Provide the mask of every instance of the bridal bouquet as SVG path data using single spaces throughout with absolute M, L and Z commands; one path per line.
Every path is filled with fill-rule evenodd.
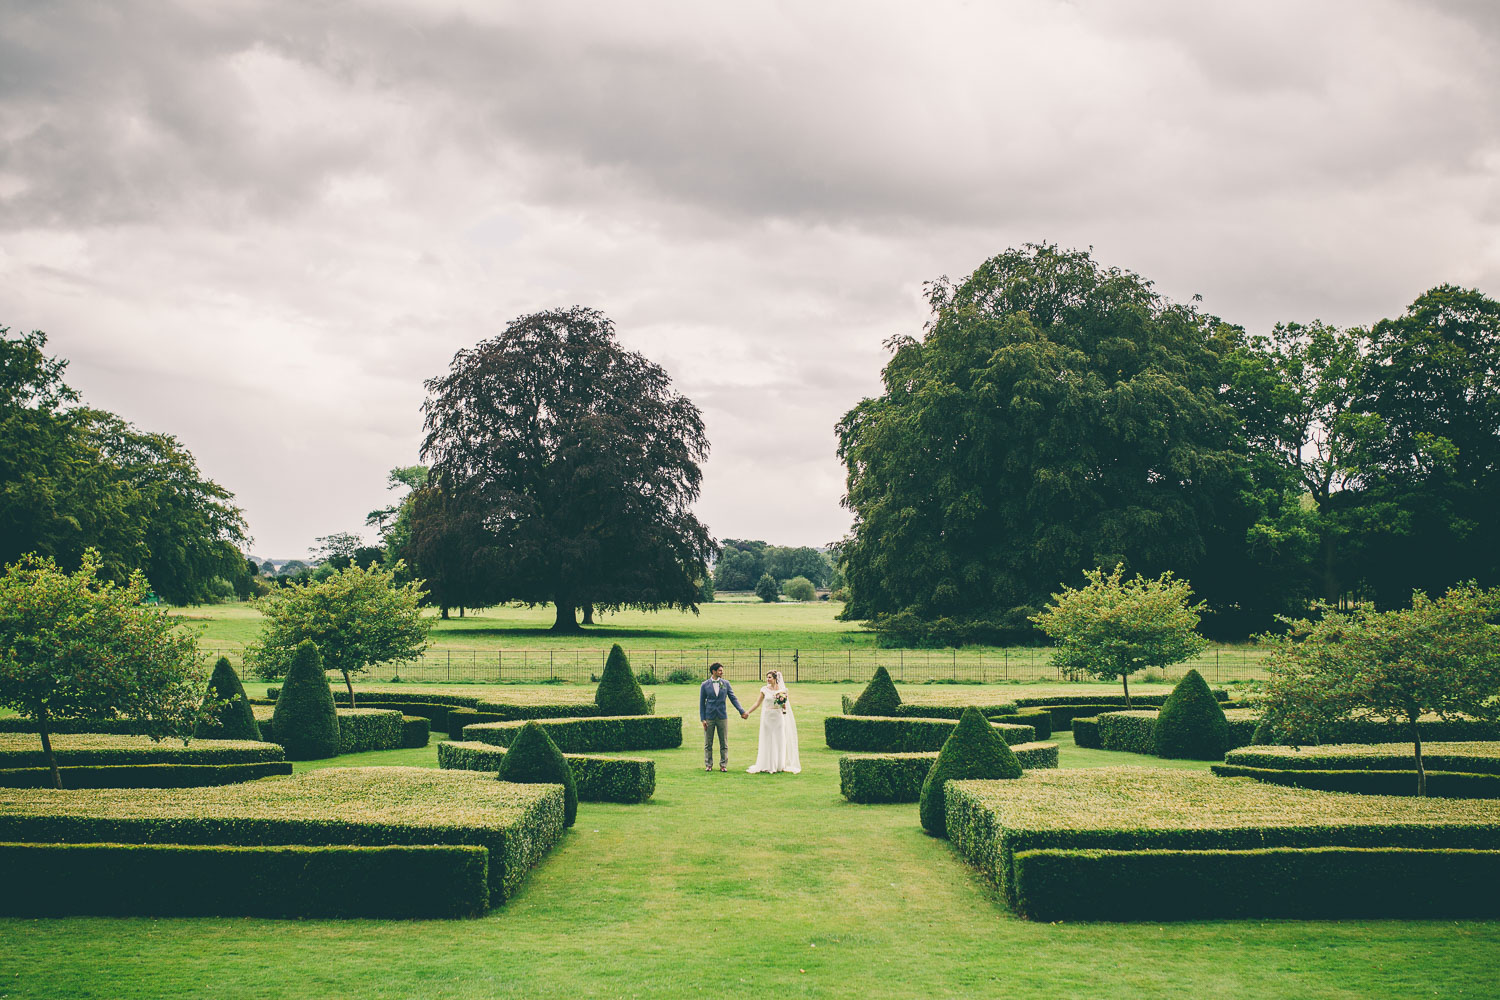
M 786 692 L 782 692 L 774 696 L 773 704 L 780 709 L 784 715 L 787 711 L 788 697 Z

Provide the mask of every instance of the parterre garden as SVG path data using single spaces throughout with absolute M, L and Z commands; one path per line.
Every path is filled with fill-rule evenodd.
M 1015 988 L 1055 996 L 1107 980 L 1112 996 L 1490 996 L 1500 935 L 1493 886 L 1500 882 L 1500 732 L 1433 722 L 1428 799 L 1409 795 L 1409 755 L 1398 745 L 1255 746 L 1254 706 L 1220 708 L 1225 696 L 1189 679 L 1178 690 L 1138 688 L 1133 711 L 1101 685 L 897 689 L 881 671 L 865 689 L 804 686 L 796 692 L 804 770 L 800 776 L 702 773 L 692 688 L 666 686 L 646 697 L 620 656 L 595 688 L 361 689 L 357 708 L 340 707 L 317 669 L 309 706 L 295 706 L 298 674 L 246 702 L 223 734 L 263 738 L 170 743 L 114 733 L 54 736 L 65 790 L 46 789 L 34 734 L 0 731 L 0 911 L 0 996 L 107 996 L 191 994 L 209 980 L 216 996 L 448 996 L 776 994 L 834 996 L 992 992 Z M 753 722 L 734 729 L 733 762 L 742 768 L 755 754 Z M 323 726 L 315 754 L 292 727 Z M 1383 734 L 1351 719 L 1352 735 Z M 1101 753 L 1130 765 L 1097 767 Z

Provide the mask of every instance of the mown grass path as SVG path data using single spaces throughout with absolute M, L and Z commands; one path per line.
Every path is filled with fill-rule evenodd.
M 850 997 L 1217 998 L 1496 997 L 1497 922 L 1265 922 L 1039 925 L 1012 918 L 987 886 L 941 842 L 922 833 L 913 806 L 852 806 L 838 796 L 837 753 L 823 747 L 821 717 L 837 710 L 839 688 L 805 686 L 798 691 L 803 771 L 800 776 L 744 774 L 754 755 L 757 723 L 732 720 L 732 772 L 704 774 L 694 689 L 658 686 L 659 713 L 685 716 L 685 748 L 658 754 L 658 790 L 644 807 L 583 803 L 577 825 L 510 904 L 480 920 L 448 922 L 295 922 L 233 919 L 0 921 L 0 997 L 447 998 L 574 996 Z M 390 753 L 390 763 L 433 762 L 432 748 Z M 1079 765 L 1104 764 L 1095 751 L 1066 754 Z

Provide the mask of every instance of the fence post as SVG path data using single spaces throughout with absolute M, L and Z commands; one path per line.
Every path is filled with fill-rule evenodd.
M 794 667 L 794 681 L 800 681 L 800 663 L 799 650 L 794 649 L 792 660 Z
M 503 649 L 497 651 L 497 682 L 503 681 Z
M 956 680 L 956 648 L 954 648 L 952 655 L 952 669 L 951 674 L 952 678 Z
M 904 682 L 904 648 L 899 651 L 899 664 L 898 669 L 901 680 Z
M 1008 661 L 1008 647 L 1003 650 L 1004 656 L 1004 679 L 1008 682 L 1009 678 Z
M 549 679 L 555 679 L 554 652 L 553 650 L 549 650 Z

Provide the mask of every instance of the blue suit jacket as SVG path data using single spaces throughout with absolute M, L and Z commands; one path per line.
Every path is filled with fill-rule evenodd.
M 700 721 L 716 719 L 724 719 L 728 717 L 726 699 L 734 704 L 735 707 L 742 715 L 744 711 L 737 699 L 728 681 L 723 679 L 719 680 L 720 692 L 716 697 L 713 691 L 715 681 L 711 678 L 704 681 L 700 687 Z

